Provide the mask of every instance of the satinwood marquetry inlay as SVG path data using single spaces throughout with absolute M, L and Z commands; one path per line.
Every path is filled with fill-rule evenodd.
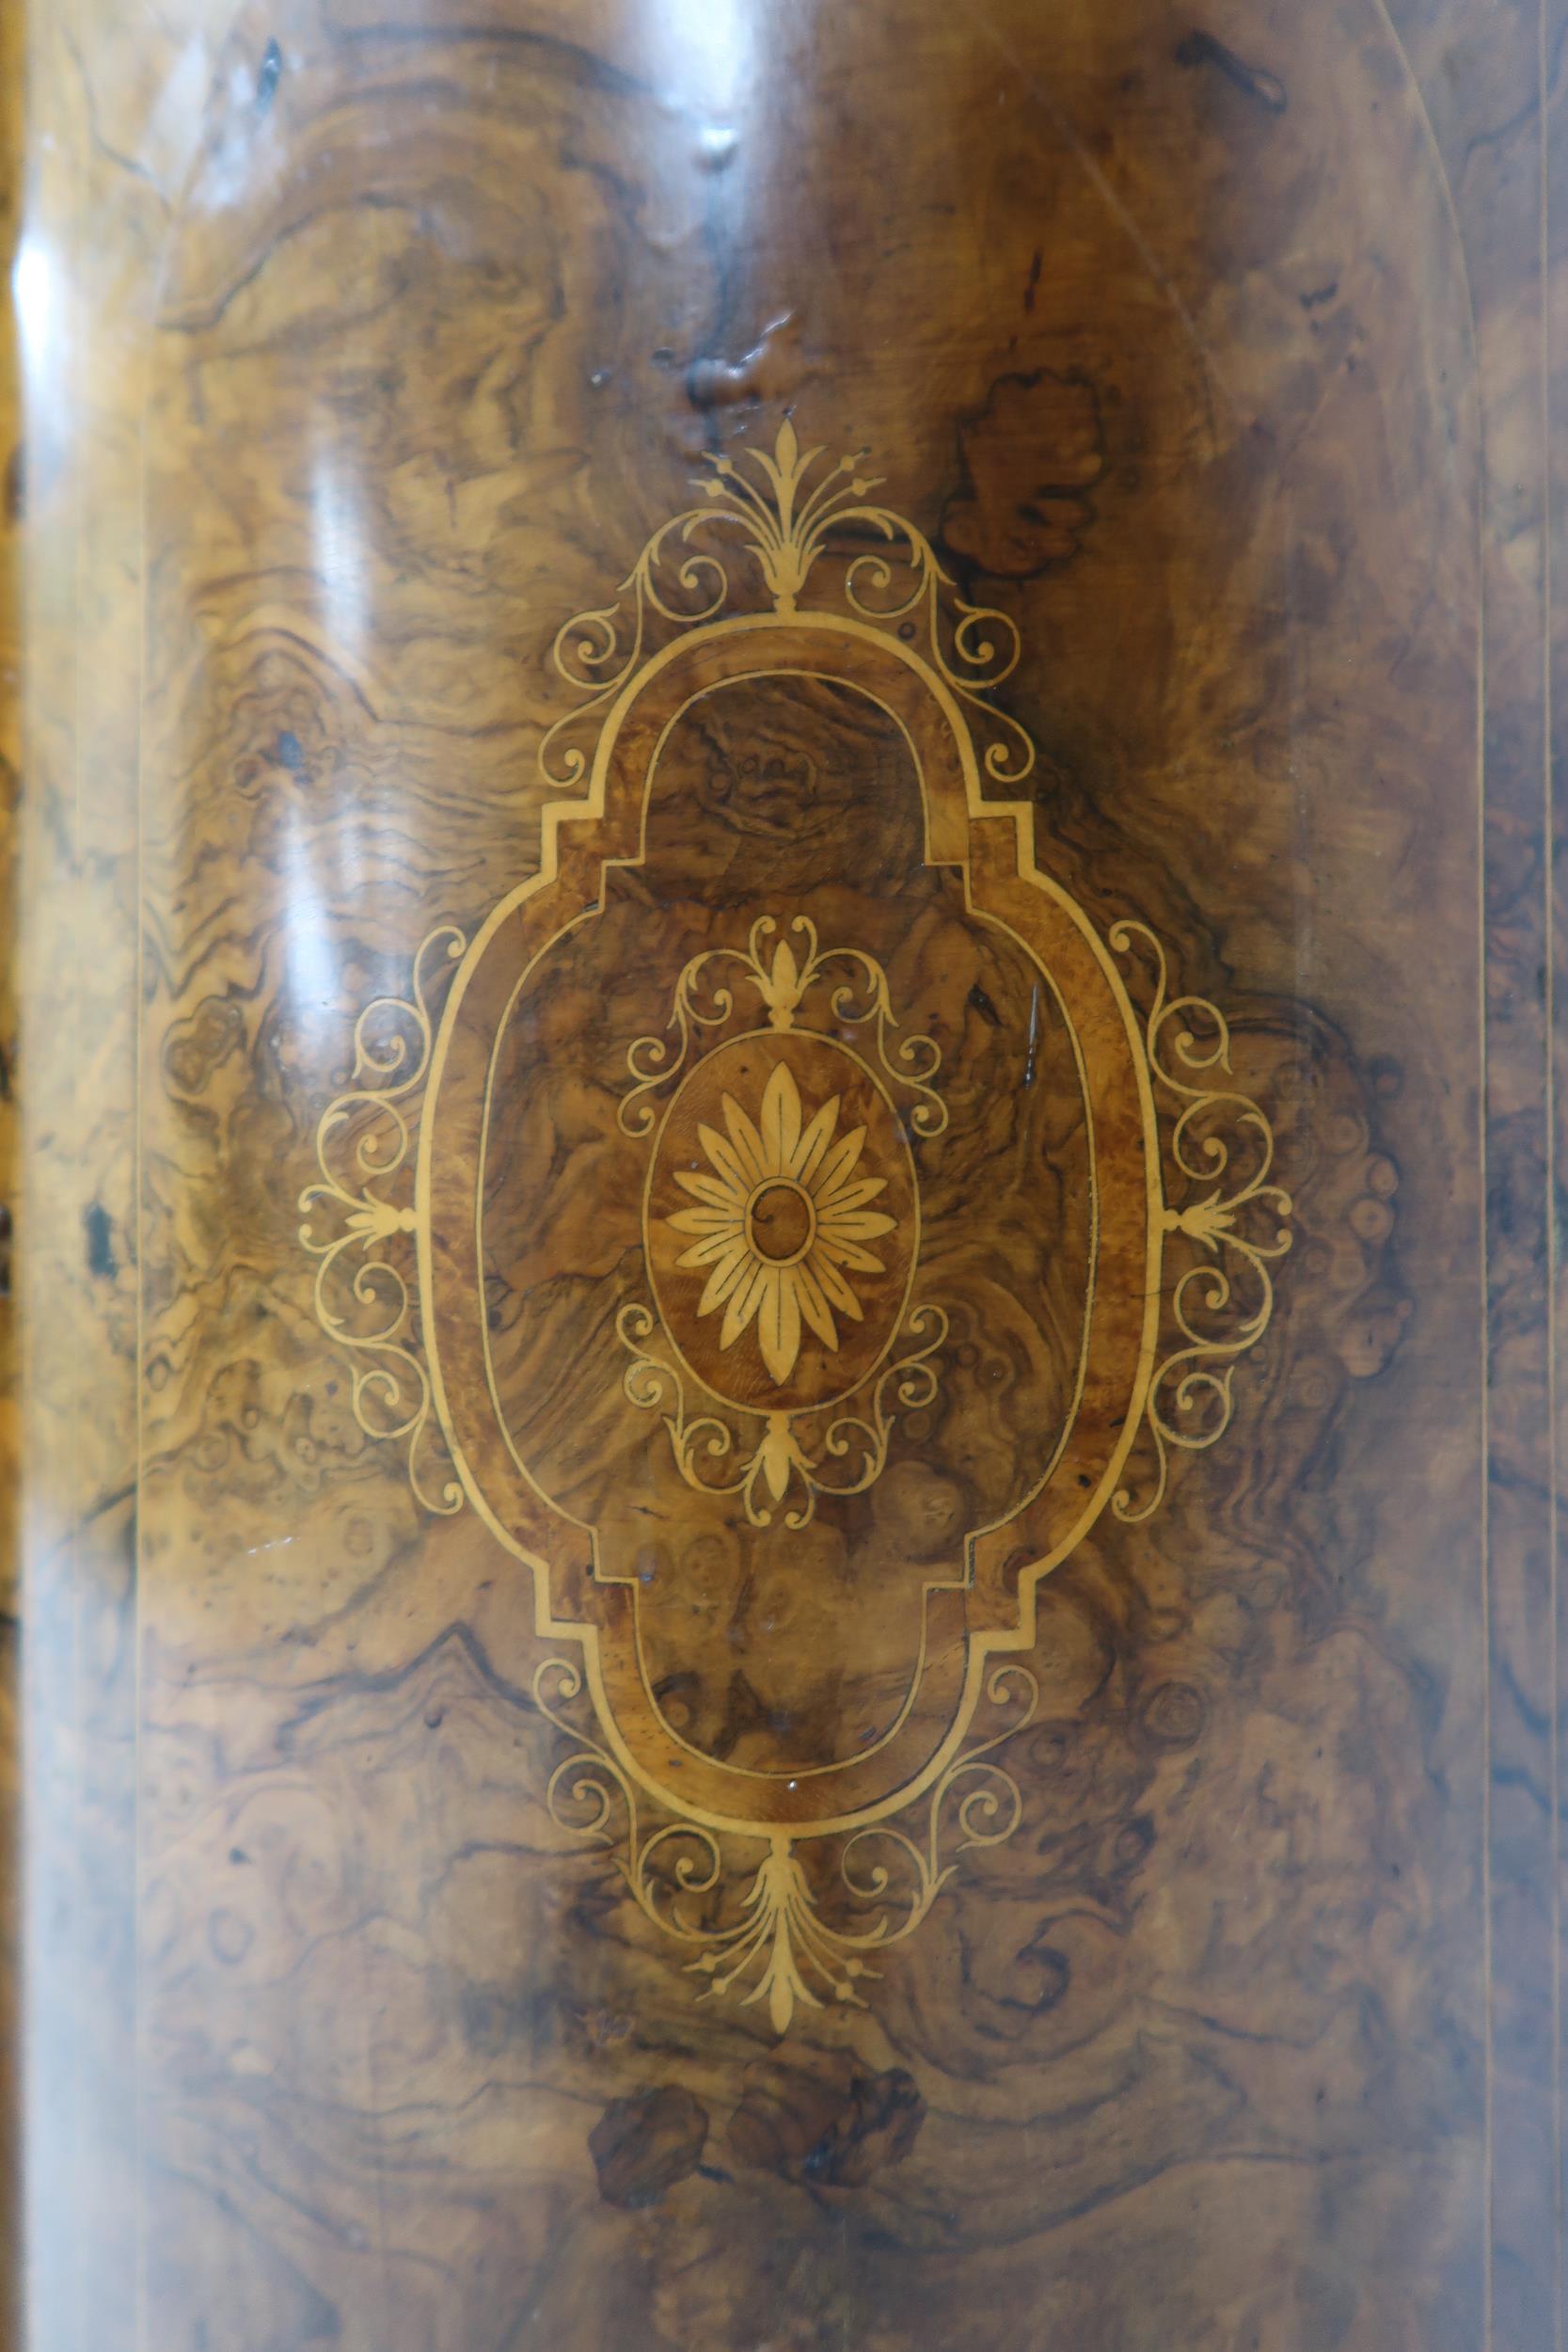
M 446 930 L 419 949 L 411 998 L 361 1016 L 356 1089 L 325 1113 L 306 1228 L 326 1330 L 352 1344 L 365 1425 L 405 1442 L 417 1492 L 436 1511 L 470 1502 L 536 1583 L 542 1625 L 564 1645 L 536 1670 L 534 1696 L 568 1741 L 546 1798 L 562 1828 L 620 1842 L 626 1885 L 713 1989 L 766 2003 L 780 2033 L 801 2002 L 861 2001 L 878 1954 L 919 1924 L 964 1850 L 1009 1837 L 1022 1807 L 1004 1750 L 1034 1716 L 1033 1595 L 1105 1512 L 1145 1516 L 1164 1494 L 1170 1449 L 1211 1445 L 1231 1419 L 1236 1365 L 1267 1327 L 1287 1216 L 1266 1110 L 1228 1087 L 1225 1019 L 1199 998 L 1169 998 L 1162 945 L 1141 923 L 1100 930 L 1037 860 L 1029 804 L 987 795 L 1028 777 L 1034 747 L 997 696 L 1019 654 L 1006 616 L 964 602 L 918 530 L 878 502 L 863 460 L 801 448 L 786 421 L 772 451 L 717 460 L 701 502 L 657 532 L 612 604 L 562 628 L 556 665 L 581 699 L 546 735 L 543 767 L 579 795 L 546 808 L 543 857 L 469 939 Z M 781 1696 L 741 1740 L 723 1712 L 725 1583 L 764 1576 L 790 1593 L 747 1672 Z M 999 1349 L 1014 1368 L 1004 1394 L 975 1374 Z M 923 1534 L 911 1543 L 911 1480 L 928 1482 Z M 836 1894 L 799 1850 L 836 1851 Z

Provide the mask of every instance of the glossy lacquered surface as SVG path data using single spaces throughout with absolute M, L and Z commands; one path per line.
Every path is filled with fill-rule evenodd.
M 311 8 L 125 22 L 85 5 L 34 29 L 34 178 L 17 280 L 27 391 L 30 888 L 19 957 L 24 1009 L 33 2032 L 26 2140 L 36 2344 L 411 2352 L 672 2347 L 1536 2347 L 1557 2326 L 1556 1666 L 1547 586 L 1549 22 L 1239 5 L 1194 25 L 1150 7 Z

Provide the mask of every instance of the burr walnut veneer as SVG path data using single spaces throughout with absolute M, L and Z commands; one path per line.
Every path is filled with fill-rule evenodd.
M 59 8 L 33 16 L 30 164 L 16 275 L 25 416 L 26 841 L 20 929 L 29 1768 L 28 2320 L 38 2352 L 757 2352 L 1539 2351 L 1560 2331 L 1550 532 L 1556 8 L 1444 3 L 803 1 L 310 0 Z

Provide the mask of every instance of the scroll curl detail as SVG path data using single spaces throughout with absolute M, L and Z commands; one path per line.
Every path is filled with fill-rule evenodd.
M 697 1029 L 720 1027 L 735 1015 L 736 989 L 754 991 L 775 1033 L 791 1031 L 807 993 L 838 968 L 829 1000 L 833 1020 L 849 1026 L 874 1023 L 878 1060 L 889 1081 L 917 1097 L 909 1122 L 919 1137 L 932 1139 L 948 1126 L 949 1110 L 933 1085 L 942 1066 L 942 1049 L 927 1034 L 911 1034 L 891 1041 L 891 1033 L 899 1029 L 886 974 L 879 962 L 864 949 L 849 946 L 821 947 L 812 918 L 798 914 L 783 926 L 769 914 L 752 923 L 746 946 L 705 949 L 690 958 L 677 977 L 665 1033 L 641 1035 L 626 1048 L 626 1066 L 636 1084 L 618 1107 L 618 1123 L 628 1136 L 646 1136 L 657 1117 L 650 1097 L 670 1084 L 686 1066 Z M 721 983 L 715 975 L 726 969 L 732 977 Z
M 721 1833 L 678 1816 L 651 1828 L 631 1778 L 600 1738 L 566 1711 L 583 1693 L 584 1677 L 573 1661 L 554 1655 L 542 1661 L 533 1677 L 534 1705 L 569 1743 L 546 1783 L 546 1808 L 554 1824 L 576 1839 L 614 1851 L 616 1868 L 645 1918 L 693 1952 L 687 1970 L 709 1979 L 703 1998 L 734 1994 L 742 2008 L 765 2002 L 773 2031 L 784 2035 L 800 2007 L 865 2006 L 858 1987 L 878 1975 L 871 1957 L 898 1944 L 922 1923 L 967 1851 L 1006 1843 L 1022 1817 L 1020 1788 L 994 1753 L 1031 1724 L 1039 1706 L 1037 1683 L 1028 1668 L 1013 1661 L 998 1664 L 987 1677 L 986 1700 L 1005 1720 L 949 1764 L 925 1799 L 917 1831 L 879 1822 L 856 1831 L 840 1848 L 837 1883 L 855 1909 L 847 1918 L 827 1916 L 824 1893 L 808 1876 L 787 1830 L 774 1832 L 737 1895 L 723 1900 L 731 1882 Z M 866 1861 L 858 1851 L 879 1839 L 891 1849 L 891 1861 Z
M 1231 1067 L 1231 1028 L 1220 1009 L 1197 993 L 1171 995 L 1165 949 L 1143 923 L 1123 919 L 1109 933 L 1111 947 L 1125 956 L 1140 942 L 1155 963 L 1156 992 L 1145 1023 L 1144 1050 L 1151 1083 L 1175 1109 L 1168 1144 L 1171 1166 L 1181 1188 L 1209 1187 L 1179 1207 L 1163 1201 L 1164 1234 L 1185 1237 L 1205 1254 L 1177 1276 L 1169 1301 L 1175 1337 L 1155 1363 L 1144 1420 L 1155 1461 L 1151 1481 L 1141 1501 L 1130 1486 L 1117 1490 L 1112 1507 L 1125 1522 L 1146 1520 L 1160 1505 L 1167 1489 L 1171 1449 L 1199 1452 L 1216 1443 L 1231 1423 L 1236 1364 L 1262 1337 L 1274 1314 L 1274 1263 L 1291 1248 L 1291 1198 L 1274 1176 L 1275 1136 L 1269 1117 L 1252 1097 L 1210 1076 L 1228 1077 Z
M 616 1314 L 616 1334 L 634 1358 L 623 1375 L 624 1393 L 641 1410 L 660 1410 L 677 1469 L 686 1484 L 702 1494 L 738 1496 L 752 1527 L 766 1529 L 795 1486 L 801 1499 L 784 1514 L 784 1526 L 796 1533 L 812 1524 L 818 1496 L 847 1497 L 865 1491 L 881 1475 L 899 1412 L 922 1409 L 934 1402 L 940 1386 L 935 1358 L 948 1334 L 948 1317 L 942 1308 L 927 1303 L 911 1311 L 904 1328 L 910 1345 L 875 1378 L 865 1413 L 836 1415 L 826 1425 L 819 1454 L 808 1453 L 794 1427 L 801 1413 L 775 1412 L 765 1415 L 762 1438 L 731 1476 L 738 1449 L 730 1422 L 716 1414 L 688 1415 L 682 1372 L 650 1344 L 658 1327 L 654 1313 L 639 1301 L 629 1301 Z
M 732 532 L 753 565 L 775 616 L 784 621 L 801 611 L 809 584 L 830 573 L 836 580 L 840 608 L 858 620 L 921 642 L 926 657 L 949 689 L 982 718 L 990 738 L 982 755 L 985 771 L 997 784 L 1021 785 L 1036 764 L 1033 741 L 1022 724 L 990 698 L 1018 666 L 1020 632 L 1009 613 L 965 600 L 919 526 L 869 496 L 882 482 L 864 471 L 864 450 L 832 458 L 821 445 L 803 449 L 786 418 L 772 448 L 708 457 L 704 501 L 670 517 L 651 535 L 610 604 L 577 614 L 558 630 L 550 655 L 558 676 L 583 700 L 547 729 L 539 751 L 540 774 L 550 787 L 576 788 L 587 774 L 592 728 L 648 656 L 651 630 L 692 630 L 715 621 L 743 596 L 711 534 Z
M 466 944 L 461 930 L 445 924 L 430 931 L 414 957 L 410 996 L 381 995 L 368 1003 L 355 1023 L 351 1087 L 330 1103 L 318 1122 L 315 1144 L 318 1176 L 298 1196 L 300 1243 L 318 1263 L 312 1290 L 316 1313 L 326 1338 L 350 1352 L 351 1408 L 366 1436 L 405 1443 L 410 1483 L 418 1500 L 435 1514 L 452 1515 L 462 1506 L 463 1493 L 433 1424 L 430 1379 L 416 1343 L 408 1278 L 395 1255 L 386 1255 L 416 1231 L 412 1198 L 389 1199 L 384 1188 L 407 1172 L 413 1138 L 409 1102 L 428 1071 L 433 1031 L 428 994 L 432 968 L 455 962 Z
M 646 1834 L 636 1787 L 602 1740 L 568 1716 L 566 1707 L 584 1696 L 584 1677 L 572 1660 L 552 1654 L 541 1661 L 532 1677 L 532 1699 L 541 1715 L 569 1740 L 569 1751 L 552 1768 L 546 1788 L 546 1808 L 554 1825 L 575 1838 L 612 1849 L 618 1843 L 617 1814 L 623 1824 L 626 1853 L 617 1857 L 617 1867 L 644 1915 L 668 1933 L 693 1944 L 706 1940 L 673 1906 L 683 1898 L 708 1895 L 721 1883 L 723 1859 L 717 1836 L 702 1825 L 677 1818 Z

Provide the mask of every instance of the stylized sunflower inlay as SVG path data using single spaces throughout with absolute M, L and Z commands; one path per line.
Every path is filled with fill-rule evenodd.
M 675 1263 L 683 1268 L 710 1269 L 697 1312 L 702 1317 L 725 1308 L 719 1345 L 728 1350 L 754 1320 L 767 1371 L 780 1386 L 788 1380 L 798 1360 L 804 1325 L 833 1352 L 840 1344 L 835 1312 L 860 1322 L 863 1312 L 845 1271 L 877 1275 L 886 1268 L 864 1245 L 894 1230 L 895 1219 L 867 1206 L 885 1189 L 885 1179 L 856 1174 L 866 1133 L 863 1124 L 835 1140 L 842 1099 L 834 1094 L 806 1121 L 797 1081 L 787 1063 L 779 1062 L 766 1085 L 756 1123 L 728 1092 L 721 1098 L 728 1139 L 704 1122 L 697 1131 L 712 1174 L 675 1171 L 675 1180 L 700 1204 L 670 1217 L 673 1229 L 698 1237 Z

